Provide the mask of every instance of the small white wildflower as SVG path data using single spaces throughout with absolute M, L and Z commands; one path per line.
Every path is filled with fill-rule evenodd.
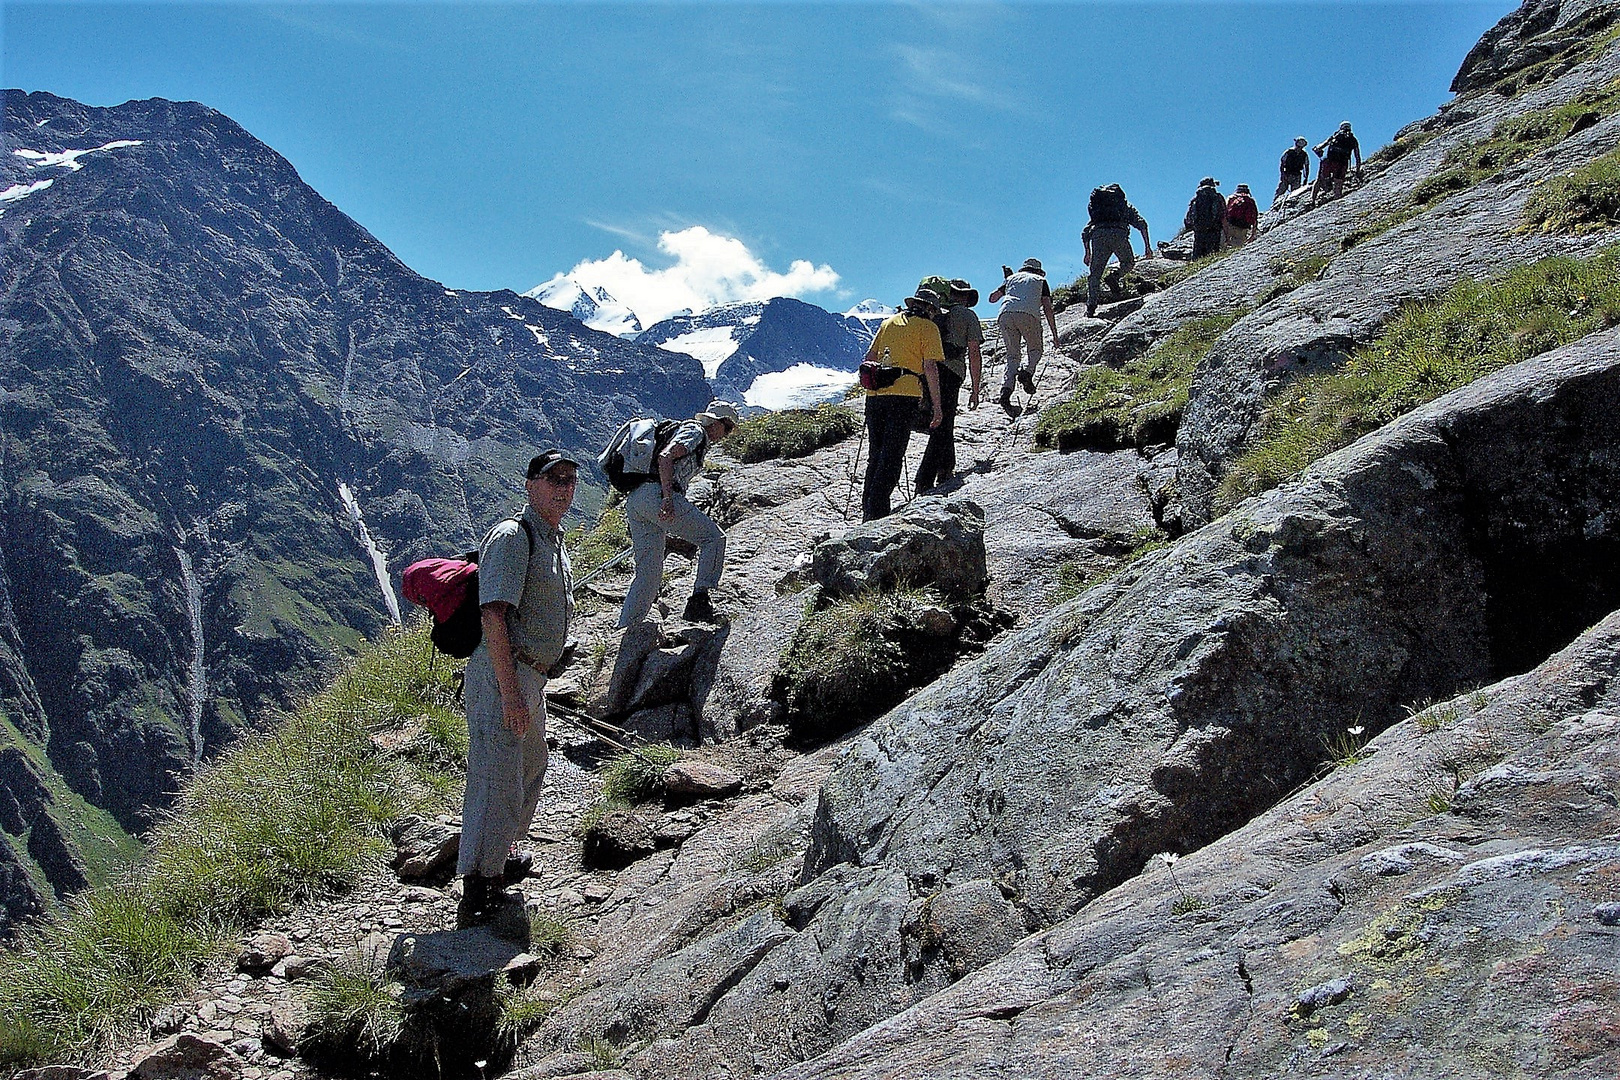
M 1347 729 L 1349 734 L 1353 736 L 1359 736 L 1365 729 L 1363 725 L 1355 725 Z
M 1162 852 L 1157 857 L 1167 866 L 1173 866 L 1179 861 L 1180 855 L 1172 852 Z

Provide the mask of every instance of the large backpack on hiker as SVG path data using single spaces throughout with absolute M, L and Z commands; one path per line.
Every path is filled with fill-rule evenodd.
M 679 421 L 654 418 L 634 418 L 620 427 L 597 460 L 612 487 L 623 493 L 629 493 L 641 485 L 657 478 L 656 463 L 658 454 L 666 447 L 680 425 Z
M 402 593 L 408 601 L 428 609 L 435 623 L 429 638 L 438 650 L 454 658 L 464 659 L 472 655 L 483 638 L 478 583 L 479 552 L 475 551 L 456 557 L 422 559 L 408 566 L 402 574 Z M 535 537 L 529 522 L 520 516 L 506 520 L 515 520 L 521 525 L 527 538 L 529 557 L 533 556 Z
M 1284 177 L 1302 175 L 1308 163 L 1308 156 L 1304 148 L 1292 147 L 1282 153 L 1279 164 L 1280 176 Z
M 1222 223 L 1226 207 L 1226 201 L 1218 189 L 1212 186 L 1201 186 L 1195 193 L 1193 209 L 1191 216 L 1193 231 L 1204 232 L 1219 229 Z
M 1232 225 L 1242 228 L 1252 228 L 1257 225 L 1259 214 L 1257 204 L 1251 196 L 1240 191 L 1229 198 L 1226 205 L 1226 220 Z
M 1088 198 L 1088 211 L 1091 224 L 1100 227 L 1115 227 L 1128 226 L 1129 211 L 1127 198 L 1121 187 L 1117 184 L 1095 187 Z
M 1352 148 L 1357 144 L 1354 135 L 1348 132 L 1339 131 L 1328 139 L 1326 149 L 1326 160 L 1336 163 L 1348 163 L 1352 156 Z

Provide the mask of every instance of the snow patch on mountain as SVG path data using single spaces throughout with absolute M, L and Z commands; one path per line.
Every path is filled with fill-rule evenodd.
M 591 328 L 620 336 L 630 336 L 640 333 L 643 328 L 637 316 L 628 306 L 617 300 L 603 287 L 587 288 L 566 275 L 559 273 L 549 281 L 523 294 L 553 309 L 568 312 Z
M 875 299 L 869 298 L 863 300 L 843 313 L 847 317 L 863 319 L 875 319 L 880 320 L 896 313 L 896 309 L 888 306 Z
M 799 363 L 783 371 L 763 374 L 756 377 L 743 396 L 745 404 L 775 411 L 798 408 L 808 408 L 825 402 L 840 400 L 856 381 L 856 375 L 847 370 L 804 363 Z
M 83 168 L 77 159 L 89 154 L 111 150 L 142 145 L 143 140 L 115 140 L 97 147 L 48 153 L 22 148 L 13 150 L 13 154 L 26 160 L 31 168 L 65 167 L 75 172 Z
M 692 356 L 702 363 L 705 377 L 711 380 L 715 378 L 722 363 L 736 351 L 740 342 L 737 338 L 739 326 L 719 326 L 693 330 L 658 343 L 659 348 Z

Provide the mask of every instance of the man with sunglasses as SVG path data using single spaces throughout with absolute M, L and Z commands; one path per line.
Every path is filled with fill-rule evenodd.
M 632 490 L 625 500 L 626 525 L 632 542 L 635 572 L 621 611 L 618 627 L 627 629 L 645 617 L 657 599 L 662 581 L 666 536 L 674 535 L 698 546 L 698 558 L 694 590 L 682 613 L 687 622 L 715 623 L 717 619 L 709 592 L 718 585 L 723 571 L 726 536 L 713 520 L 687 500 L 685 490 L 701 469 L 709 445 L 724 440 L 740 423 L 737 406 L 717 399 L 691 420 L 681 422 L 661 445 L 655 460 L 656 476 Z
M 466 664 L 464 693 L 470 740 L 458 870 L 464 881 L 456 925 L 466 927 L 490 920 L 507 900 L 504 889 L 524 879 L 532 868 L 532 858 L 516 848 L 533 821 L 547 766 L 545 688 L 547 677 L 563 664 L 573 603 L 571 571 L 560 526 L 574 499 L 579 463 L 561 449 L 549 449 L 530 460 L 526 473 L 527 505 L 520 516 L 503 520 L 490 531 L 480 549 L 478 580 L 483 639 Z

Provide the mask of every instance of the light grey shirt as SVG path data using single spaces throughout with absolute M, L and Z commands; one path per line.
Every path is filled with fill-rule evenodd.
M 694 419 L 682 422 L 664 449 L 677 445 L 686 449 L 687 454 L 672 461 L 672 472 L 674 491 L 684 492 L 691 481 L 702 469 L 704 451 L 707 445 L 707 435 L 702 424 Z
M 1005 280 L 1003 287 L 1005 291 L 1001 304 L 1001 312 L 1013 311 L 1027 313 L 1039 316 L 1042 312 L 1042 296 L 1050 295 L 1046 278 L 1026 271 L 1021 271 L 1013 274 Z
M 524 528 L 516 520 L 505 519 L 494 526 L 481 545 L 478 576 L 480 604 L 500 601 L 512 605 L 507 614 L 508 631 L 515 650 L 530 657 L 541 670 L 557 662 L 565 648 L 573 605 L 571 568 L 560 531 L 542 520 L 530 506 L 522 514 L 533 530 L 535 543 L 531 558 Z

